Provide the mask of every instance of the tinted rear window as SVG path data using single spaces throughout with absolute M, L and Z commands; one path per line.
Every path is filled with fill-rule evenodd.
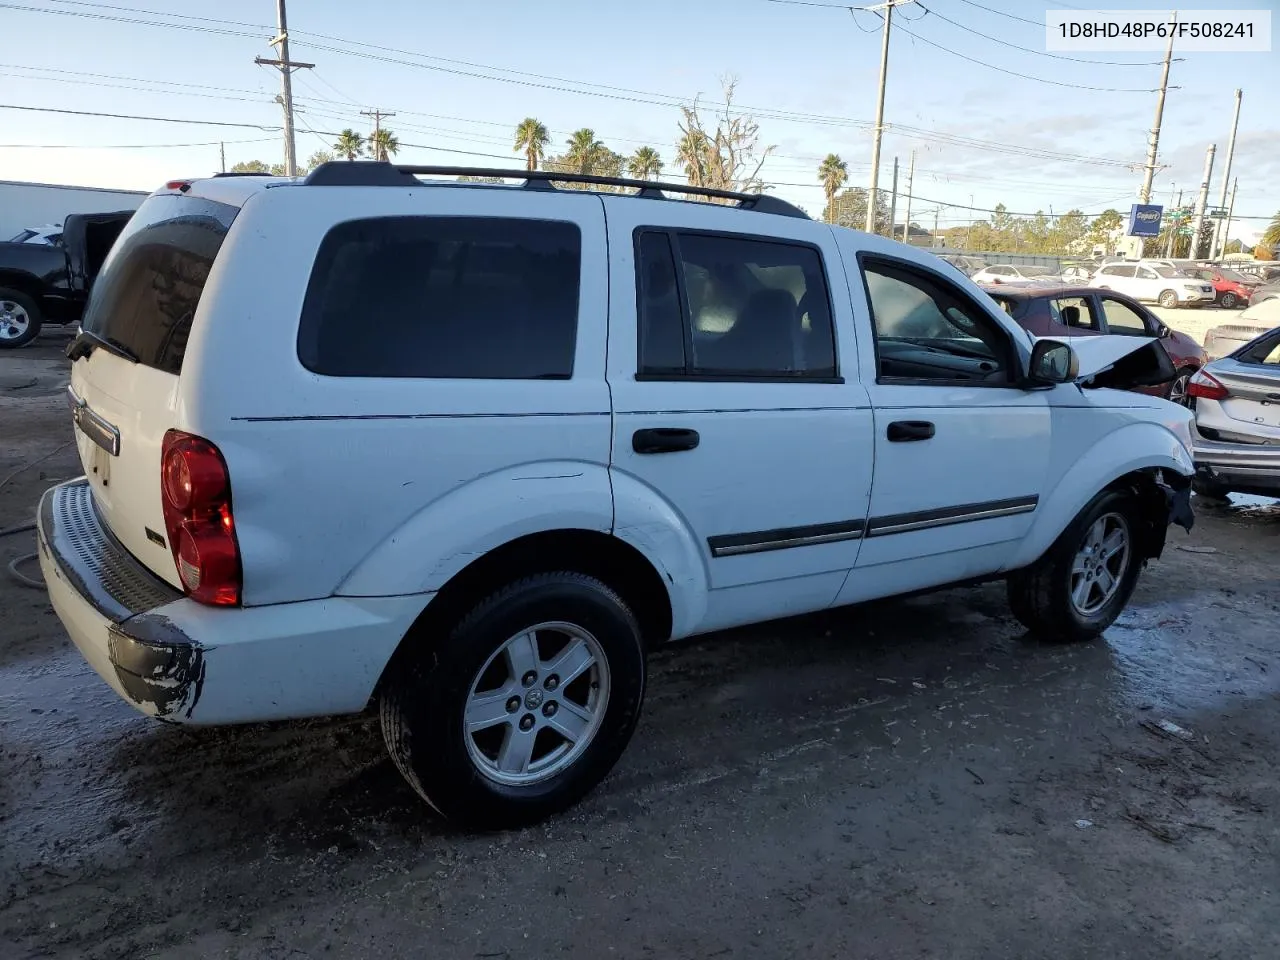
M 568 222 L 505 218 L 454 217 L 394 217 L 348 221 L 332 229 L 322 242 L 307 291 L 299 330 L 298 351 L 301 362 L 313 372 L 330 376 L 493 379 L 568 378 L 572 375 L 578 313 L 581 237 L 578 227 Z
M 199 198 L 174 195 L 148 197 L 120 234 L 96 278 L 81 326 L 132 351 L 142 364 L 174 374 L 180 373 L 193 319 L 211 268 L 239 208 Z

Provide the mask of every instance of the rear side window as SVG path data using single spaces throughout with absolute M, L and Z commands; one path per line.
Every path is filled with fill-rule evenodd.
M 192 322 L 210 271 L 239 208 L 199 198 L 167 194 L 148 198 L 120 233 L 93 284 L 81 327 L 130 350 L 140 363 L 175 375 L 180 373 Z M 95 240 L 90 227 L 85 243 L 92 249 Z
M 828 379 L 836 376 L 832 310 L 821 256 L 818 249 L 802 244 L 737 236 L 654 230 L 642 230 L 636 238 L 639 345 L 638 375 L 663 378 L 760 379 Z
M 312 372 L 332 376 L 393 378 L 562 379 L 572 376 L 578 313 L 581 237 L 578 227 L 568 222 L 505 218 L 451 217 L 391 217 L 350 221 L 334 227 L 322 241 L 305 298 L 298 337 L 298 358 Z

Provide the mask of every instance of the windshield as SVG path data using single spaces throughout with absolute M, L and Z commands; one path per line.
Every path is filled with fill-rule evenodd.
M 1230 269 L 1220 269 L 1219 272 L 1223 278 L 1236 282 L 1246 282 L 1247 278 L 1242 274 Z

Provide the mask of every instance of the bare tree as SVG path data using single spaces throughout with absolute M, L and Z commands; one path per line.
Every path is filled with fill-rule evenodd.
M 760 193 L 769 188 L 760 177 L 761 167 L 776 147 L 772 145 L 761 148 L 759 142 L 759 127 L 752 117 L 734 109 L 732 102 L 736 85 L 736 79 L 723 78 L 724 105 L 714 115 L 714 128 L 709 130 L 703 119 L 703 110 L 696 99 L 692 104 L 681 107 L 682 120 L 679 124 L 681 135 L 677 147 L 677 161 L 684 169 L 691 185 L 741 192 Z

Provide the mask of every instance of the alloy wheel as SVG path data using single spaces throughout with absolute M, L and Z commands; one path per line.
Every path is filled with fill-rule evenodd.
M 1119 591 L 1127 568 L 1130 550 L 1131 536 L 1128 520 L 1120 513 L 1110 512 L 1098 518 L 1090 527 L 1072 563 L 1070 579 L 1070 592 L 1072 605 L 1081 615 L 1090 616 L 1101 610 Z
M 30 316 L 23 306 L 13 300 L 0 300 L 0 340 L 17 340 L 26 334 L 30 325 Z
M 505 641 L 489 658 L 474 679 L 464 709 L 463 730 L 467 751 L 477 770 L 492 781 L 507 786 L 526 786 L 553 778 L 578 760 L 599 730 L 609 702 L 610 672 L 605 654 L 597 639 L 581 627 L 565 622 L 545 622 L 531 627 Z

